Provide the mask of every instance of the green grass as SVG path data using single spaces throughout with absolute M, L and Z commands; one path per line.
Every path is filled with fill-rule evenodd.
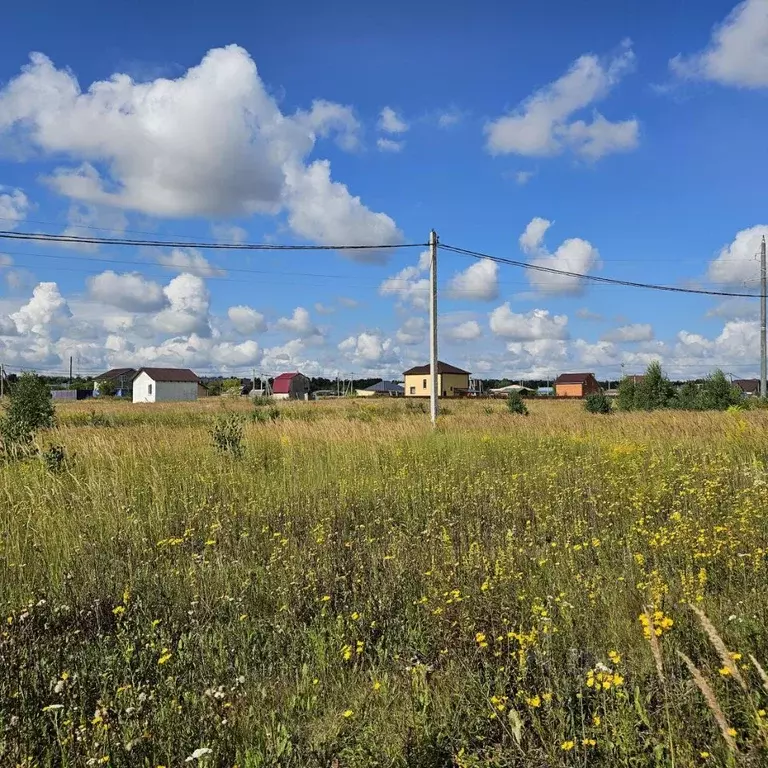
M 69 404 L 59 408 L 59 428 L 40 440 L 66 446 L 66 471 L 52 473 L 41 460 L 0 466 L 0 616 L 0 766 L 180 766 L 199 747 L 213 751 L 200 762 L 214 766 L 467 766 L 607 766 L 760 764 L 768 758 L 761 712 L 768 698 L 748 654 L 767 662 L 768 473 L 765 451 L 768 417 L 765 412 L 617 414 L 607 419 L 583 413 L 577 403 L 531 403 L 528 419 L 514 418 L 501 403 L 455 402 L 434 433 L 426 416 L 398 402 L 287 403 L 274 421 L 252 421 L 247 403 L 220 400 L 155 408 L 121 403 Z M 688 604 L 703 608 L 739 660 L 748 691 L 717 671 L 724 666 Z M 246 417 L 242 458 L 217 453 L 208 431 L 222 412 Z M 740 750 L 733 754 L 677 651 L 688 654 L 714 689 Z M 639 618 L 646 606 L 675 622 L 659 636 L 665 674 L 660 680 Z M 608 688 L 587 685 L 590 670 L 609 683 Z

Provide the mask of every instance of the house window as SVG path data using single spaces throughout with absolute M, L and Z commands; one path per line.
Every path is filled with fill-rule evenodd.
M 148 394 L 151 395 L 152 395 L 152 390 L 153 386 L 152 383 L 149 383 L 148 386 Z
M 410 389 L 410 393 L 411 395 L 415 395 L 416 393 L 416 388 L 415 386 L 411 386 Z
M 422 386 L 425 390 L 427 387 L 427 380 L 425 379 L 423 379 L 423 383 Z

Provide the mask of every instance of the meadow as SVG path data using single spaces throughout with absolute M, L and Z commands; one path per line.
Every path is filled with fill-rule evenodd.
M 283 403 L 278 418 L 258 419 L 249 403 L 218 398 L 191 404 L 74 403 L 57 406 L 57 429 L 38 435 L 40 446 L 62 445 L 67 456 L 61 467 L 35 459 L 0 465 L 0 766 L 255 767 L 480 766 L 719 766 L 768 764 L 768 595 L 768 412 L 586 414 L 579 403 L 531 402 L 529 417 L 509 415 L 503 402 L 451 402 L 434 431 L 426 414 L 399 401 Z M 209 430 L 223 414 L 239 414 L 245 423 L 241 456 L 216 449 Z

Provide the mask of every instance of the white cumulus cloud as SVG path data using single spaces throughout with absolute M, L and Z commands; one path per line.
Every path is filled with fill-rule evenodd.
M 203 277 L 220 276 L 226 275 L 226 270 L 213 266 L 196 248 L 174 248 L 168 253 L 160 254 L 157 258 L 158 263 L 181 272 L 185 272 Z
M 477 340 L 482 334 L 481 328 L 478 322 L 474 320 L 469 320 L 447 328 L 445 333 L 446 337 L 452 341 L 461 342 Z
M 679 55 L 670 60 L 670 67 L 675 74 L 685 79 L 703 79 L 730 86 L 749 88 L 768 88 L 768 3 L 764 0 L 746 0 L 736 5 L 722 23 L 715 27 L 709 44 L 703 51 L 689 56 Z
M 424 310 L 428 309 L 430 280 L 422 275 L 429 269 L 429 251 L 422 253 L 416 266 L 406 267 L 399 272 L 383 281 L 378 289 L 381 296 L 394 296 L 399 300 L 400 304 L 409 306 L 415 309 Z
M 514 112 L 487 123 L 485 127 L 487 149 L 492 155 L 515 154 L 526 156 L 554 156 L 568 149 L 584 157 L 595 160 L 609 153 L 633 150 L 638 144 L 639 123 L 634 119 L 611 123 L 598 112 L 593 112 L 590 123 L 584 120 L 572 120 L 573 115 L 605 97 L 635 65 L 635 57 L 627 41 L 617 55 L 608 61 L 601 61 L 597 56 L 590 54 L 579 57 L 566 74 L 528 97 Z
M 534 309 L 526 313 L 514 313 L 507 302 L 491 311 L 489 325 L 493 333 L 509 339 L 514 342 L 533 341 L 544 339 L 551 340 L 562 340 L 568 338 L 567 322 L 568 318 L 564 315 L 550 315 L 549 310 L 539 309 Z
M 246 334 L 251 334 L 260 333 L 266 330 L 267 326 L 264 315 L 249 306 L 241 305 L 233 306 L 228 309 L 228 316 L 233 326 L 239 333 Z
M 210 334 L 209 314 L 210 294 L 203 280 L 197 275 L 183 273 L 174 278 L 163 289 L 169 306 L 155 315 L 152 322 L 156 330 L 164 333 L 175 334 L 194 334 L 204 337 Z
M 618 327 L 604 334 L 601 341 L 617 343 L 623 343 L 649 341 L 654 338 L 654 332 L 651 324 L 646 323 L 644 324 L 631 324 Z
M 448 291 L 451 296 L 458 299 L 469 299 L 490 301 L 498 298 L 498 264 L 488 259 L 483 259 L 471 265 L 465 270 L 457 274 L 451 279 Z
M 54 336 L 60 328 L 66 325 L 71 317 L 71 312 L 67 303 L 55 282 L 41 282 L 34 289 L 30 300 L 11 316 L 20 334 L 26 334 L 30 333 L 42 336 Z
M 275 324 L 275 328 L 285 332 L 294 334 L 303 339 L 321 335 L 319 329 L 313 324 L 309 311 L 302 307 L 296 307 L 290 318 L 284 317 L 280 318 Z
M 30 203 L 24 192 L 19 189 L 10 189 L 0 185 L 0 223 L 3 229 L 14 229 L 26 216 L 30 207 Z
M 531 264 L 541 268 L 586 275 L 600 266 L 599 251 L 587 241 L 580 238 L 571 238 L 564 241 L 554 253 L 550 253 L 543 244 L 543 237 L 552 223 L 545 219 L 538 217 L 531 220 L 519 240 L 521 249 L 529 255 Z M 527 276 L 532 287 L 542 293 L 554 295 L 578 295 L 585 290 L 585 281 L 572 275 L 536 270 L 528 270 Z
M 159 284 L 142 276 L 139 272 L 119 274 L 110 269 L 100 274 L 87 278 L 88 293 L 94 300 L 132 312 L 150 312 L 157 311 L 164 307 L 167 302 L 163 289 Z
M 83 90 L 72 72 L 57 67 L 43 53 L 34 53 L 21 73 L 0 90 L 0 134 L 7 132 L 27 140 L 35 149 L 50 156 L 71 158 L 75 163 L 57 168 L 47 180 L 53 189 L 79 202 L 139 211 L 154 216 L 179 217 L 275 214 L 285 210 L 294 233 L 310 240 L 371 245 L 401 242 L 402 234 L 389 216 L 370 211 L 342 184 L 331 180 L 329 162 L 317 160 L 308 166 L 304 164 L 318 137 L 336 136 L 338 144 L 348 149 L 356 147 L 358 123 L 349 108 L 317 99 L 309 110 L 285 116 L 268 92 L 249 53 L 237 45 L 210 50 L 199 64 L 175 79 L 158 78 L 148 82 L 137 82 L 127 75 L 118 73 Z
M 709 263 L 708 278 L 715 283 L 734 286 L 738 285 L 746 289 L 757 289 L 759 285 L 760 269 L 759 255 L 762 237 L 768 237 L 768 225 L 759 225 L 739 231 L 732 242 L 727 246 L 723 247 L 717 257 Z
M 405 143 L 401 141 L 397 141 L 386 138 L 378 138 L 377 143 L 378 149 L 383 152 L 398 153 L 405 147 Z
M 426 338 L 427 325 L 426 320 L 422 317 L 413 317 L 406 320 L 396 333 L 396 338 L 398 342 L 406 345 L 417 345 L 422 343 Z

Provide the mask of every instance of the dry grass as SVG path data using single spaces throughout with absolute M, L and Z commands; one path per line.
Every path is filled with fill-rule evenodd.
M 71 403 L 59 407 L 59 427 L 40 441 L 65 445 L 69 464 L 57 474 L 36 460 L 0 467 L 0 617 L 0 766 L 180 766 L 199 747 L 211 748 L 210 766 L 294 766 L 576 766 L 727 764 L 736 754 L 708 700 L 691 695 L 690 675 L 697 670 L 744 755 L 767 760 L 761 712 L 768 702 L 764 672 L 739 660 L 765 655 L 768 581 L 768 471 L 765 452 L 768 412 L 587 415 L 577 403 L 531 402 L 529 418 L 509 416 L 503 402 L 451 402 L 435 432 L 425 415 L 402 401 L 287 403 L 273 422 L 255 422 L 247 401 L 215 399 L 188 404 Z M 230 412 L 247 419 L 242 459 L 216 453 L 209 432 L 216 417 Z M 650 653 L 640 617 L 652 626 Z

